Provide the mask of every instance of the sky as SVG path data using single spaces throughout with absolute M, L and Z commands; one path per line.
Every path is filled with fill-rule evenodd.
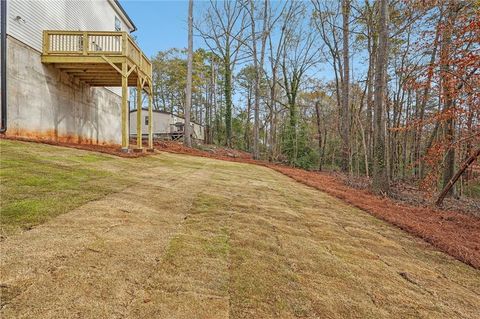
M 143 52 L 149 57 L 153 57 L 159 51 L 166 50 L 172 48 L 186 48 L 188 36 L 187 29 L 188 0 L 119 0 L 126 11 L 137 27 L 138 30 L 133 33 Z M 311 70 L 313 76 L 323 80 L 332 80 L 334 76 L 333 72 L 330 66 L 324 65 L 319 65 L 315 70 Z M 209 4 L 207 0 L 194 0 L 194 18 L 198 17 L 201 10 L 204 6 Z M 205 46 L 203 41 L 200 37 L 194 36 L 194 49 Z M 359 69 L 364 68 L 358 60 L 359 56 L 355 56 L 356 60 L 353 63 L 354 68 Z
M 137 27 L 138 30 L 133 33 L 137 38 L 137 40 L 145 54 L 150 57 L 154 55 L 159 51 L 174 48 L 185 48 L 187 45 L 187 24 L 188 0 L 120 0 L 120 2 Z M 200 39 L 194 39 L 194 47 L 198 47 L 201 43 Z M 195 4 L 200 3 L 197 0 Z

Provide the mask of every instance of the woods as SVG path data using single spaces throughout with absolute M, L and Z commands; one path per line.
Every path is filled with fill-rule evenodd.
M 399 181 L 413 183 L 434 196 L 447 186 L 465 161 L 472 156 L 480 143 L 480 82 L 479 7 L 475 1 L 372 1 L 346 0 L 335 2 L 318 0 L 306 1 L 255 1 L 251 0 L 223 1 L 210 0 L 197 8 L 194 14 L 194 33 L 199 44 L 193 55 L 192 100 L 190 117 L 185 101 L 187 65 L 186 51 L 180 48 L 159 52 L 154 59 L 154 108 L 184 115 L 206 126 L 206 143 L 213 143 L 251 152 L 254 158 L 272 161 L 312 170 L 339 170 L 352 177 L 372 177 L 372 189 L 379 194 L 388 194 L 390 184 Z M 446 195 L 460 196 L 472 178 L 475 164 L 473 159 Z

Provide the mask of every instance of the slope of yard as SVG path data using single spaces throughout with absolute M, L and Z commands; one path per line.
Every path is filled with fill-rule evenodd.
M 0 317 L 5 318 L 351 318 L 419 317 L 424 318 L 477 318 L 480 302 L 480 272 L 434 249 L 428 244 L 352 206 L 264 167 L 167 153 L 136 159 L 126 159 L 45 145 L 1 141 L 2 188 L 2 226 L 9 230 L 0 244 L 1 250 L 0 286 L 2 290 Z M 38 204 L 12 210 L 23 198 Z M 42 178 L 41 182 L 25 182 Z M 4 210 L 8 212 L 8 218 L 3 218 Z M 33 216 L 24 220 L 23 215 Z
M 471 203 L 461 202 L 454 198 L 448 199 L 448 209 L 438 209 L 426 204 L 427 200 L 418 201 L 413 198 L 428 195 L 420 192 L 413 197 L 407 196 L 408 200 L 376 195 L 370 192 L 368 188 L 361 188 L 353 187 L 341 175 L 324 172 L 309 171 L 252 159 L 242 152 L 232 153 L 228 150 L 221 152 L 214 152 L 187 148 L 178 143 L 157 143 L 157 149 L 178 154 L 186 154 L 230 161 L 248 163 L 268 167 L 281 173 L 301 183 L 327 193 L 394 225 L 430 243 L 438 249 L 480 270 L 480 219 L 478 213 L 479 203 L 473 199 Z M 460 207 L 464 208 L 463 213 Z
M 1 169 L 0 176 L 0 187 L 2 203 L 1 225 L 0 234 L 6 236 L 19 230 L 29 228 L 50 218 L 68 211 L 86 202 L 101 198 L 110 193 L 119 191 L 132 183 L 127 176 L 119 174 L 113 174 L 107 170 L 97 169 L 98 165 L 116 158 L 97 153 L 83 152 L 75 152 L 67 148 L 5 140 L 0 140 Z

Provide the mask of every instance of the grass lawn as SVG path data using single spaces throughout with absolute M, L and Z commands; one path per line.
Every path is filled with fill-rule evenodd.
M 1 240 L 0 286 L 1 294 L 0 318 L 340 318 L 477 318 L 480 305 L 480 272 L 436 250 L 427 243 L 360 210 L 265 167 L 166 153 L 144 158 L 123 159 L 76 150 L 45 145 L 5 141 L 0 141 L 2 149 L 2 224 L 12 235 Z
M 89 201 L 101 198 L 110 193 L 118 191 L 131 184 L 127 177 L 96 168 L 96 164 L 107 161 L 119 161 L 114 157 L 59 147 L 5 140 L 0 140 L 0 169 L 1 213 L 1 235 L 8 235 L 23 229 L 28 229 L 58 215 L 66 212 Z

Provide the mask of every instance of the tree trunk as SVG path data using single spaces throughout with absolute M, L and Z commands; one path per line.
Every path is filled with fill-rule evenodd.
M 385 193 L 389 191 L 389 184 L 386 161 L 385 150 L 385 123 L 386 81 L 386 71 L 388 60 L 388 0 L 379 0 L 379 42 L 376 60 L 375 75 L 374 113 L 375 120 L 374 127 L 375 131 L 374 134 L 375 142 L 373 164 L 373 190 L 377 193 Z
M 211 119 L 213 103 L 213 93 L 214 95 L 213 86 L 213 57 L 211 60 L 211 69 L 210 80 L 208 90 L 209 94 L 207 107 L 205 117 L 205 143 L 207 144 L 211 144 L 210 136 L 211 132 Z
M 315 104 L 316 114 L 317 130 L 318 134 L 318 138 L 319 156 L 320 154 L 319 161 L 319 169 L 321 172 L 322 168 L 323 159 L 322 148 L 322 135 L 321 122 L 321 118 L 320 103 L 318 100 Z
M 342 3 L 343 27 L 343 71 L 342 94 L 342 130 L 341 128 L 342 136 L 342 171 L 346 172 L 350 172 L 351 169 L 350 164 L 350 114 L 349 84 L 350 78 L 349 71 L 349 29 L 350 7 L 350 0 L 343 0 Z
M 250 123 L 251 103 L 251 96 L 250 87 L 248 88 L 247 97 L 247 101 L 246 120 L 244 136 L 246 148 L 246 151 L 250 151 Z
M 270 129 L 269 152 L 268 157 L 269 161 L 273 161 L 275 156 L 274 157 L 275 142 L 276 144 L 275 133 L 275 120 L 276 98 L 276 70 L 277 69 L 273 68 L 272 73 L 272 85 L 270 89 Z
M 423 91 L 423 93 L 420 108 L 420 114 L 419 118 L 420 124 L 416 133 L 415 140 L 414 156 L 415 162 L 422 161 L 419 163 L 415 163 L 418 168 L 416 172 L 416 177 L 423 178 L 423 173 L 422 166 L 423 159 L 421 159 L 421 139 L 423 132 L 423 123 L 425 111 L 431 87 L 431 80 L 435 71 L 433 70 L 438 48 L 438 41 L 440 34 L 440 24 L 442 20 L 443 14 L 443 10 L 441 10 L 440 15 L 439 21 L 434 41 L 434 44 L 432 52 L 429 63 L 429 67 L 427 75 L 427 84 Z
M 450 57 L 452 30 L 455 18 L 456 10 L 455 1 L 451 1 L 448 6 L 448 19 L 444 29 L 440 57 L 441 61 L 440 65 L 442 89 L 444 104 L 444 111 L 448 110 L 454 107 L 454 103 L 452 95 L 454 89 L 452 85 L 452 76 L 450 73 Z M 447 120 L 444 134 L 446 143 L 450 144 L 445 159 L 445 163 L 443 175 L 443 187 L 447 188 L 447 186 L 454 175 L 455 167 L 455 149 L 453 145 L 451 145 L 455 138 L 455 125 L 453 115 L 451 115 Z M 447 191 L 446 196 L 452 195 L 455 190 L 451 187 Z
M 253 158 L 258 160 L 259 156 L 259 109 L 260 87 L 260 75 L 258 59 L 257 54 L 257 43 L 255 24 L 255 8 L 254 1 L 250 0 L 250 9 L 251 27 L 252 47 L 253 63 L 255 72 L 254 85 L 254 116 L 253 139 Z
M 298 149 L 297 148 L 297 114 L 296 105 L 294 99 L 291 99 L 291 102 L 289 102 L 289 120 L 290 136 L 289 136 L 292 148 L 293 148 L 293 152 L 292 156 L 290 160 L 291 164 L 296 165 Z
M 215 64 L 215 60 L 216 59 L 212 58 L 212 103 L 210 117 L 210 134 L 209 138 L 210 144 L 213 144 L 214 140 L 214 132 L 213 127 L 214 117 L 215 115 L 215 124 L 217 124 L 216 120 L 217 114 L 216 115 L 217 107 L 217 74 Z M 216 131 L 218 130 L 218 127 L 219 126 L 215 125 Z
M 439 207 L 441 205 L 444 199 L 451 190 L 459 178 L 463 173 L 480 155 L 480 148 L 478 148 L 464 163 L 457 172 L 448 182 L 438 197 L 435 204 Z
M 193 0 L 189 0 L 188 19 L 188 51 L 187 72 L 186 95 L 185 107 L 185 111 L 184 118 L 185 116 L 184 131 L 184 144 L 188 147 L 192 146 L 191 138 L 190 115 L 192 100 L 192 84 L 193 62 Z
M 229 49 L 230 48 L 226 47 L 227 53 L 224 59 L 224 83 L 225 105 L 226 109 L 225 110 L 226 137 L 226 147 L 232 147 L 232 82 L 231 84 L 232 78 L 231 71 L 230 54 Z
M 365 174 L 368 179 L 369 175 L 369 168 L 368 153 L 367 142 L 365 134 L 365 130 L 361 122 L 359 115 L 357 113 L 356 119 L 359 126 L 360 131 L 362 140 L 362 143 L 364 151 L 364 160 L 365 170 Z

